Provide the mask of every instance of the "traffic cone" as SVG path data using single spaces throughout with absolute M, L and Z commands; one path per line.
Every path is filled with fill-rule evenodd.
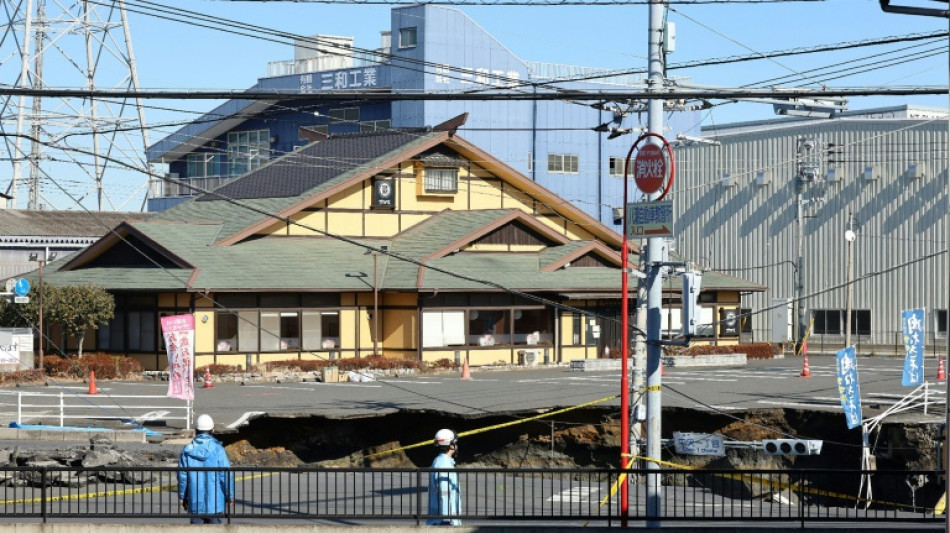
M 214 385 L 212 384 L 210 370 L 207 366 L 204 375 L 204 381 L 203 388 L 214 388 Z
M 660 362 L 660 376 L 663 377 L 665 376 L 665 372 L 664 367 L 662 360 Z
M 807 354 L 804 355 L 803 369 L 801 375 L 800 373 L 800 377 L 807 378 L 811 378 Z
M 469 367 L 468 363 L 468 359 L 466 358 L 463 363 L 462 373 L 460 379 L 465 380 L 471 380 L 472 378 Z
M 98 392 L 95 379 L 95 375 L 94 371 L 90 370 L 90 373 L 88 389 L 88 394 L 93 395 L 98 394 Z
M 936 381 L 945 381 L 946 379 L 945 369 L 943 359 L 938 358 L 938 365 Z

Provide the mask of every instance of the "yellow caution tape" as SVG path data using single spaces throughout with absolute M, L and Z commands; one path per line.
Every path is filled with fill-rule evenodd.
M 591 406 L 618 398 L 621 395 L 614 395 L 582 404 L 557 410 L 527 418 L 504 423 L 473 430 L 458 433 L 459 438 L 525 423 L 547 417 L 553 416 L 574 410 Z M 432 439 L 401 447 L 365 455 L 365 458 L 373 457 L 425 446 L 432 446 Z
M 934 514 L 944 514 L 946 509 L 946 500 L 947 494 L 945 491 L 940 498 L 935 506 L 934 510 Z

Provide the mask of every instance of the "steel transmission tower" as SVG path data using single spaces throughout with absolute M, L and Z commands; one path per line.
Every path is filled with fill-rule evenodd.
M 141 209 L 148 191 L 150 173 L 144 155 L 148 141 L 141 100 L 126 97 L 77 99 L 36 95 L 0 97 L 0 135 L 4 148 L 0 152 L 4 165 L 0 165 L 0 190 L 12 197 L 12 208 L 51 209 L 128 210 Z M 139 89 L 128 19 L 123 1 L 91 1 L 0 0 L 7 23 L 0 36 L 0 83 L 26 89 L 39 90 L 57 87 L 127 91 Z

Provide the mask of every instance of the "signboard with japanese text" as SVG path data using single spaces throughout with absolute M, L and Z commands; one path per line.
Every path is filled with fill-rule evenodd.
M 855 349 L 852 345 L 836 353 L 836 374 L 840 399 L 846 418 L 848 429 L 852 429 L 861 425 L 862 417 L 860 395 Z
M 193 315 L 186 314 L 161 317 L 161 326 L 167 350 L 169 373 L 169 387 L 166 396 L 186 400 L 194 400 L 194 342 L 195 324 Z
M 626 208 L 627 232 L 627 238 L 644 238 L 673 236 L 673 201 L 661 201 L 659 202 L 648 202 L 628 203 Z
M 33 338 L 31 330 L 24 328 L 2 328 L 0 331 L 0 371 L 15 371 L 33 368 Z
M 378 74 L 377 67 L 362 67 L 357 68 L 300 74 L 300 92 L 305 93 L 324 90 L 361 89 L 378 87 Z
M 711 434 L 684 432 L 673 432 L 674 445 L 676 453 L 686 455 L 698 455 L 725 456 L 723 441 L 723 436 L 720 434 Z
M 635 182 L 640 190 L 646 194 L 654 193 L 660 189 L 666 176 L 666 161 L 662 150 L 658 145 L 647 144 L 641 148 L 638 152 L 634 162 L 634 174 Z
M 901 318 L 902 326 L 902 337 L 906 355 L 905 356 L 902 378 L 902 386 L 918 386 L 923 384 L 924 362 L 924 348 L 923 344 L 924 330 L 924 310 L 920 309 L 902 310 Z

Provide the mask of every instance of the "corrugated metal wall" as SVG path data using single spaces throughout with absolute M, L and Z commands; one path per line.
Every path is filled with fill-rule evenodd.
M 852 336 L 852 343 L 866 347 L 865 352 L 900 345 L 900 310 L 919 307 L 925 308 L 928 345 L 936 332 L 936 310 L 947 310 L 947 262 L 945 254 L 924 258 L 946 249 L 947 223 L 947 120 L 837 119 L 782 126 L 756 132 L 721 135 L 720 144 L 676 147 L 677 178 L 673 190 L 677 220 L 675 246 L 680 253 L 706 267 L 723 270 L 770 287 L 766 293 L 745 296 L 743 306 L 761 312 L 752 316 L 755 340 L 771 340 L 768 308 L 773 298 L 795 298 L 799 238 L 796 184 L 800 160 L 816 167 L 816 179 L 803 187 L 803 252 L 806 322 L 816 309 L 846 309 L 847 249 L 845 237 L 850 212 L 855 219 L 853 310 L 870 310 L 872 335 Z M 844 334 L 815 336 L 808 346 L 825 345 L 826 351 L 843 347 Z M 802 138 L 815 143 L 812 152 L 799 150 Z M 912 170 L 916 164 L 920 177 L 914 177 Z

